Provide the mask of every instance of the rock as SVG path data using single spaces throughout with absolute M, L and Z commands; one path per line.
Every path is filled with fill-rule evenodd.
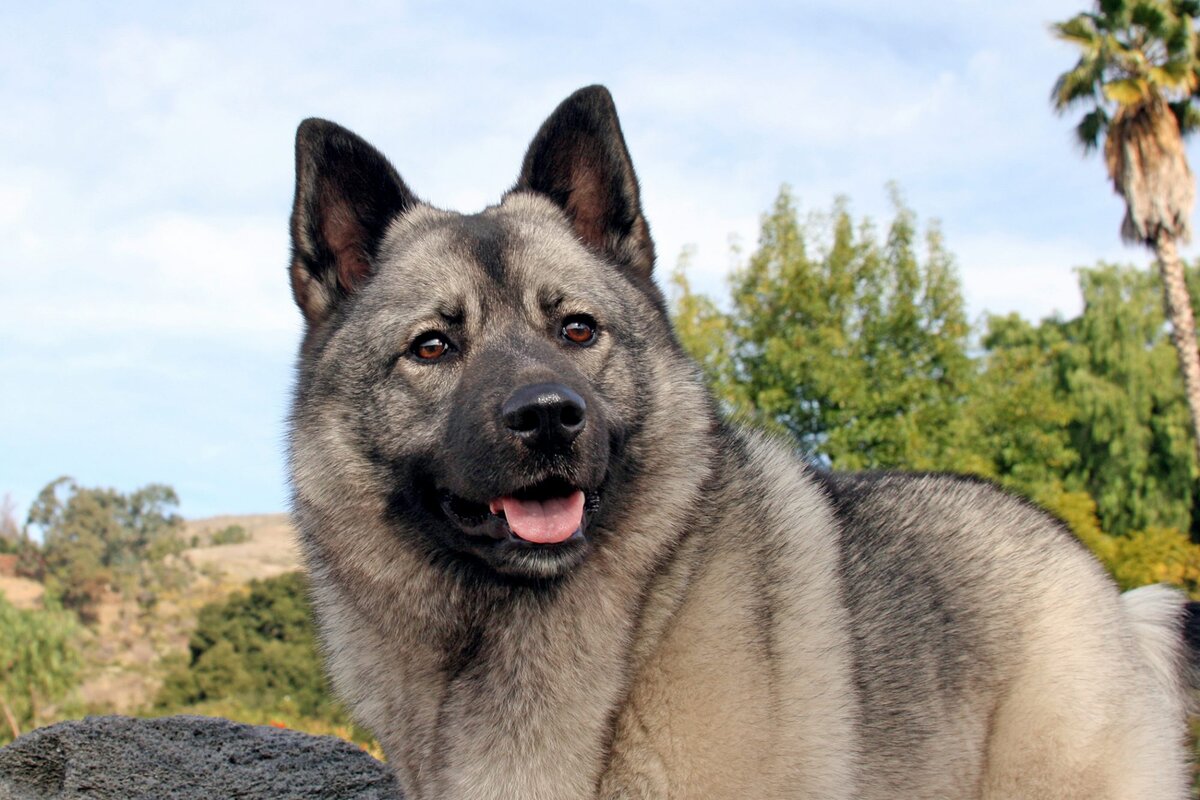
M 187 716 L 144 719 L 116 716 L 103 716 L 52 725 L 26 734 L 0 750 L 0 800 L 36 800 L 86 798 L 93 800 L 218 800 L 226 797 L 241 800 L 403 800 L 396 783 L 387 767 L 351 743 L 329 736 L 314 736 L 286 729 L 242 724 L 218 718 Z

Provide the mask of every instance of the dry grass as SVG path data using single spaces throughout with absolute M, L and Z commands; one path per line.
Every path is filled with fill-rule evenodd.
M 0 576 L 0 593 L 14 606 L 20 609 L 28 610 L 41 608 L 44 594 L 44 588 L 42 584 L 36 581 L 24 578 Z
M 184 551 L 182 557 L 199 570 L 210 575 L 217 571 L 223 574 L 222 582 L 241 584 L 255 578 L 262 579 L 297 570 L 300 566 L 294 531 L 286 514 L 264 514 L 237 516 L 220 516 L 187 522 L 184 536 L 188 542 L 195 536 L 203 543 L 208 541 L 213 534 L 231 525 L 238 525 L 245 529 L 250 537 L 248 541 L 236 544 L 194 547 Z

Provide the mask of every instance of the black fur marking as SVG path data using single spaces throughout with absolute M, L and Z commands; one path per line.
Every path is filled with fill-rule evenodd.
M 444 644 L 445 658 L 442 668 L 446 675 L 448 681 L 453 681 L 459 678 L 465 670 L 478 660 L 484 648 L 484 628 L 478 624 L 472 624 L 468 627 L 458 631 Z
M 1189 602 L 1185 605 L 1184 614 L 1184 639 L 1189 651 L 1189 662 L 1200 667 L 1200 602 Z
M 976 589 L 986 584 L 987 564 L 970 565 L 982 573 L 976 578 L 967 571 L 950 584 L 939 568 L 944 558 L 937 538 L 924 536 L 919 518 L 887 518 L 878 509 L 897 508 L 896 495 L 918 480 L 932 477 L 994 488 L 992 482 L 946 475 L 890 473 L 837 474 L 810 467 L 805 474 L 830 497 L 843 544 L 842 577 L 845 586 L 856 586 L 868 580 L 891 587 L 889 595 L 852 591 L 845 594 L 857 634 L 854 643 L 856 685 L 865 707 L 875 709 L 862 717 L 867 746 L 894 759 L 915 758 L 932 732 L 922 710 L 948 703 L 955 696 L 997 690 L 988 681 L 1005 671 L 998 666 L 1007 656 L 981 635 L 977 617 L 986 610 L 987 600 Z M 890 596 L 905 598 L 904 615 L 924 632 L 919 649 L 887 635 L 880 627 L 897 610 L 880 605 Z M 908 673 L 898 673 L 892 665 L 904 662 L 910 664 Z M 1002 630 L 1006 620 L 993 617 Z
M 504 253 L 507 234 L 503 226 L 494 218 L 481 214 L 475 214 L 462 217 L 456 221 L 456 226 L 460 231 L 471 257 L 484 271 L 493 282 L 502 283 L 505 277 L 505 264 Z

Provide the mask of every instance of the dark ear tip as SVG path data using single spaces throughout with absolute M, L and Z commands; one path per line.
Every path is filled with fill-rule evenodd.
M 601 84 L 595 84 L 578 89 L 560 104 L 565 107 L 578 106 L 586 106 L 589 110 L 615 113 L 615 103 L 609 90 Z
M 612 98 L 611 92 L 603 84 L 594 84 L 580 88 L 571 95 L 572 98 L 586 99 L 603 100 L 611 102 Z
M 303 120 L 297 128 L 296 137 L 296 150 L 313 151 L 321 145 L 334 139 L 347 139 L 353 136 L 348 130 L 333 122 L 320 118 L 313 117 Z
M 315 117 L 311 117 L 303 120 L 298 126 L 296 136 L 298 141 L 305 140 L 310 140 L 329 130 L 331 128 L 338 127 L 333 123 L 324 119 Z

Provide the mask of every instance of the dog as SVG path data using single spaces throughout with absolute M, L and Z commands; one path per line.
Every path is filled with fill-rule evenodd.
M 309 118 L 297 130 L 290 283 L 305 320 L 290 427 L 289 461 L 294 511 L 331 683 L 359 721 L 376 735 L 409 800 L 712 798 L 1155 800 L 1187 797 L 1185 600 L 1171 589 L 1151 587 L 1123 594 L 1064 525 L 1033 505 L 977 479 L 917 474 L 834 475 L 807 465 L 785 444 L 726 423 L 674 335 L 663 295 L 651 276 L 656 254 L 611 95 L 595 85 L 567 97 L 535 134 L 514 187 L 480 214 L 457 214 L 421 203 L 382 154 L 356 135 L 330 122 Z

